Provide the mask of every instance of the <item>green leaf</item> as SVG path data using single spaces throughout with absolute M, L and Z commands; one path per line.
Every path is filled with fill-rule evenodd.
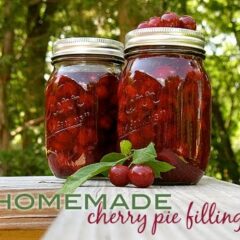
M 113 153 L 109 153 L 105 155 L 101 158 L 100 162 L 115 162 L 125 158 L 125 155 L 121 154 L 123 153 L 111 152 Z
M 132 164 L 143 164 L 149 161 L 154 160 L 157 156 L 157 154 L 153 143 L 151 142 L 146 148 L 138 149 L 134 150 L 133 155 L 133 159 Z
M 167 163 L 156 160 L 157 154 L 153 143 L 150 143 L 147 147 L 140 149 L 132 150 L 132 146 L 130 142 L 125 140 L 125 144 L 123 141 L 121 148 L 121 153 L 112 152 L 103 156 L 99 163 L 88 165 L 80 169 L 75 173 L 69 177 L 67 179 L 63 187 L 57 192 L 60 194 L 73 193 L 76 189 L 78 187 L 86 181 L 91 178 L 99 174 L 106 176 L 110 168 L 118 164 L 123 164 L 127 160 L 132 157 L 133 161 L 131 162 L 134 164 L 144 164 L 150 166 L 154 172 L 156 177 L 159 176 L 161 172 L 165 172 L 169 171 L 175 167 Z
M 101 173 L 102 176 L 100 177 L 108 177 L 108 173 L 109 171 L 108 170 Z
M 132 149 L 132 143 L 128 140 L 122 140 L 120 143 L 120 147 L 121 153 L 125 155 L 125 156 L 130 154 Z
M 73 193 L 76 189 L 78 187 L 84 183 L 84 182 L 93 177 L 105 171 L 109 170 L 112 166 L 116 165 L 116 162 L 100 162 L 102 163 L 97 163 L 89 165 L 86 166 L 80 169 L 75 173 L 69 177 L 67 179 L 64 185 L 58 192 L 58 194 L 68 194 Z
M 151 160 L 145 163 L 145 165 L 147 165 L 152 168 L 153 172 L 154 170 L 155 177 L 160 177 L 160 173 L 163 172 L 167 172 L 175 168 L 175 167 L 170 164 L 166 162 L 155 160 Z

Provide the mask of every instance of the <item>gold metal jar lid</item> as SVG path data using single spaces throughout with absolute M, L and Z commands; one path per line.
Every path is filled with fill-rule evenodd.
M 124 45 L 120 42 L 115 40 L 103 38 L 81 37 L 78 37 L 74 38 L 70 38 L 60 39 L 56 41 L 53 45 L 53 54 L 52 59 L 54 59 L 58 57 L 69 55 L 101 55 L 114 56 L 120 58 L 123 62 L 124 56 Z
M 128 32 L 125 38 L 125 50 L 129 50 L 131 48 L 139 46 L 149 46 L 153 45 L 166 46 L 179 46 L 188 47 L 204 51 L 204 47 L 205 43 L 204 37 L 201 32 L 193 30 L 179 28 L 161 27 L 154 27 L 152 28 L 148 28 L 136 29 L 132 31 Z

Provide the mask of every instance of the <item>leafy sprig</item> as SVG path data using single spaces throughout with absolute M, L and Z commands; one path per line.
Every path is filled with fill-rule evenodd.
M 66 194 L 73 193 L 76 189 L 78 187 L 88 180 L 97 175 L 102 174 L 106 176 L 110 168 L 116 165 L 120 164 L 124 164 L 127 160 L 131 160 L 130 166 L 133 165 L 141 164 L 150 166 L 153 170 L 156 177 L 160 177 L 160 172 L 167 172 L 174 168 L 173 166 L 166 162 L 159 161 L 155 158 L 157 158 L 157 154 L 153 143 L 151 142 L 147 147 L 139 149 L 133 149 L 130 141 L 126 140 L 122 140 L 120 143 L 120 153 L 115 152 L 109 153 L 103 156 L 99 163 L 88 165 L 80 169 L 72 175 L 68 177 L 64 185 L 58 192 L 60 194 Z

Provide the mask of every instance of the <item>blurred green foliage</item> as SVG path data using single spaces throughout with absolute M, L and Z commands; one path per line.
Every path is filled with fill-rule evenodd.
M 51 71 L 50 57 L 52 42 L 61 37 L 78 36 L 91 36 L 108 37 L 123 41 L 126 32 L 136 27 L 138 23 L 152 16 L 161 14 L 166 11 L 174 11 L 180 14 L 192 15 L 197 21 L 200 29 L 204 32 L 208 43 L 206 47 L 207 53 L 205 64 L 213 86 L 213 119 L 212 142 L 212 155 L 207 174 L 225 180 L 239 183 L 240 175 L 240 113 L 239 109 L 240 101 L 240 0 L 174 0 L 170 1 L 164 0 L 160 1 L 154 0 L 114 0 L 110 1 L 86 0 L 0 0 L 0 111 L 0 175 L 45 175 L 50 174 L 44 152 L 44 128 L 43 124 L 44 100 L 44 85 Z
M 28 176 L 41 175 L 50 175 L 51 173 L 49 168 L 48 168 L 43 149 L 39 148 L 40 147 L 36 145 L 37 149 L 30 149 L 6 151 L 1 151 L 0 156 L 1 168 L 0 173 L 1 175 L 10 176 L 20 176 L 24 175 Z

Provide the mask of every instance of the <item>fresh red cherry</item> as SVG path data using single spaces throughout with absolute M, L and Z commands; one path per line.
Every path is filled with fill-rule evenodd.
M 146 28 L 150 27 L 148 22 L 146 21 L 141 23 L 140 23 L 137 28 L 137 29 Z
M 120 187 L 125 186 L 129 183 L 129 178 L 128 176 L 129 172 L 129 168 L 127 166 L 121 165 L 116 165 L 111 168 L 108 175 L 111 182 L 113 184 Z
M 190 16 L 183 16 L 179 18 L 180 23 L 180 27 L 183 28 L 194 30 L 196 30 L 196 21 Z
M 165 27 L 178 27 L 180 26 L 179 19 L 178 15 L 176 13 L 172 12 L 168 12 L 168 13 L 163 14 L 161 18 L 162 25 Z
M 150 27 L 161 27 L 161 18 L 159 17 L 152 17 L 151 19 L 150 17 L 149 23 L 148 23 Z
M 154 180 L 154 175 L 153 171 L 149 166 L 141 165 L 136 165 L 132 167 L 129 172 L 129 179 L 131 183 L 138 187 L 143 188 L 148 187 L 153 184 Z

